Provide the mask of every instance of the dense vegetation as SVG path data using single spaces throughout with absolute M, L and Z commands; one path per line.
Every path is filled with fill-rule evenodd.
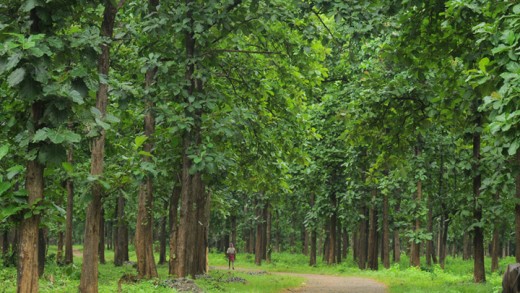
M 38 279 L 44 274 L 48 244 L 57 245 L 55 263 L 70 267 L 74 261 L 72 244 L 83 244 L 79 291 L 98 292 L 99 264 L 106 263 L 105 249 L 113 250 L 115 267 L 129 260 L 129 246 L 136 254 L 137 279 L 152 279 L 159 276 L 156 261 L 174 277 L 196 276 L 207 272 L 209 248 L 223 250 L 233 241 L 241 252 L 254 253 L 256 265 L 272 261 L 272 252 L 288 252 L 308 254 L 310 266 L 352 261 L 362 270 L 390 269 L 405 253 L 411 267 L 449 269 L 448 254 L 473 260 L 473 282 L 486 282 L 485 254 L 491 257 L 489 272 L 499 271 L 499 258 L 513 256 L 520 263 L 520 112 L 517 100 L 520 94 L 520 5 L 514 1 L 458 0 L 296 1 L 262 0 L 183 1 L 85 0 L 4 0 L 0 5 L 0 237 L 3 267 L 17 267 L 17 292 L 38 292 Z

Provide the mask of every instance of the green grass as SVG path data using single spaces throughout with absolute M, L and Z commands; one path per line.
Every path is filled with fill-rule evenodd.
M 253 275 L 243 272 L 230 272 L 226 270 L 212 269 L 208 279 L 197 279 L 196 284 L 207 292 L 279 292 L 285 288 L 297 287 L 303 282 L 303 278 L 267 274 Z M 66 266 L 57 266 L 54 261 L 56 247 L 50 246 L 45 271 L 39 283 L 41 293 L 62 293 L 77 292 L 79 286 L 81 271 L 81 257 L 74 257 L 74 264 Z M 118 282 L 123 275 L 136 275 L 136 270 L 130 266 L 114 267 L 113 262 L 113 251 L 106 250 L 105 256 L 107 263 L 99 266 L 99 292 L 104 293 L 117 292 Z M 122 283 L 122 292 L 136 293 L 159 292 L 177 292 L 168 286 L 168 264 L 157 266 L 159 278 L 150 280 L 144 280 L 134 283 Z M 0 262 L 0 292 L 16 292 L 16 268 L 4 268 Z M 239 278 L 244 279 L 246 283 L 236 282 L 227 282 L 231 279 Z M 135 262 L 136 258 L 134 250 L 129 252 L 130 260 Z M 83 251 L 81 246 L 74 246 L 75 250 Z
M 236 271 L 229 271 L 220 267 L 227 267 L 227 261 L 223 253 L 211 253 L 209 257 L 210 271 L 209 277 L 197 279 L 196 283 L 207 292 L 279 292 L 285 288 L 297 287 L 303 282 L 302 278 L 270 274 L 251 274 L 247 271 L 287 272 L 336 275 L 341 276 L 355 276 L 371 278 L 387 285 L 390 292 L 426 292 L 430 293 L 441 292 L 501 292 L 501 276 L 507 264 L 515 262 L 513 257 L 501 260 L 499 273 L 491 274 L 489 270 L 490 266 L 490 259 L 486 258 L 486 274 L 487 282 L 483 284 L 473 284 L 473 262 L 455 258 L 448 257 L 446 261 L 446 269 L 442 270 L 438 265 L 431 268 L 410 268 L 407 256 L 403 256 L 400 263 L 394 265 L 389 269 L 385 269 L 380 265 L 380 271 L 359 270 L 350 256 L 341 264 L 331 266 L 321 263 L 314 267 L 308 266 L 308 257 L 300 254 L 280 253 L 273 253 L 271 264 L 264 263 L 259 267 L 254 264 L 254 255 L 238 253 L 235 265 Z M 55 247 L 49 247 L 49 256 L 44 275 L 40 280 L 40 292 L 76 292 L 79 285 L 81 268 L 81 258 L 74 257 L 74 264 L 69 266 L 58 266 L 54 264 Z M 115 267 L 113 263 L 113 251 L 106 250 L 107 264 L 99 266 L 99 292 L 117 292 L 118 282 L 124 274 L 136 275 L 135 269 L 129 266 Z M 123 283 L 121 292 L 176 292 L 165 285 L 168 279 L 168 265 L 160 265 L 158 268 L 159 278 L 135 283 Z M 4 268 L 0 266 L 0 292 L 16 292 L 16 268 Z M 228 282 L 228 280 L 244 279 L 246 283 L 238 282 Z M 131 251 L 130 256 L 131 261 L 136 261 L 135 253 Z M 74 247 L 81 251 L 81 246 Z
M 386 269 L 380 264 L 379 271 L 359 270 L 350 256 L 341 264 L 331 266 L 321 263 L 314 267 L 308 266 L 308 257 L 299 254 L 281 253 L 274 253 L 272 264 L 262 264 L 261 269 L 269 271 L 306 273 L 315 274 L 326 274 L 344 276 L 357 276 L 371 278 L 386 284 L 391 292 L 426 292 L 430 293 L 439 292 L 501 292 L 501 280 L 503 272 L 508 263 L 515 263 L 514 257 L 501 259 L 499 272 L 491 274 L 490 270 L 491 260 L 487 257 L 485 263 L 487 283 L 483 284 L 474 284 L 473 279 L 473 262 L 455 258 L 448 257 L 446 261 L 446 269 L 442 270 L 438 265 L 428 268 L 411 268 L 407 257 L 403 256 L 400 263 L 393 265 L 390 269 Z M 254 255 L 244 254 L 238 254 L 235 266 L 248 269 L 260 268 L 254 264 Z M 211 265 L 222 266 L 228 266 L 223 254 L 211 253 L 209 259 Z M 423 258 L 422 263 L 426 263 Z

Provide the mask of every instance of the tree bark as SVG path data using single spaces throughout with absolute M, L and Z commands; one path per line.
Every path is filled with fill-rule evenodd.
M 20 293 L 38 292 L 39 287 L 38 280 L 39 263 L 38 252 L 39 243 L 38 239 L 40 216 L 35 213 L 28 218 L 22 221 L 20 229 L 20 237 L 17 285 L 17 292 Z M 31 208 L 38 204 L 43 199 L 44 193 L 44 178 L 43 176 L 44 168 L 36 159 L 27 163 L 26 179 L 25 183 L 28 199 L 28 204 Z M 32 116 L 32 121 L 35 127 L 35 131 L 41 127 L 40 120 L 43 114 L 45 107 L 42 102 L 36 102 L 31 106 Z M 30 150 L 38 147 L 30 144 L 29 148 Z M 32 18 L 36 18 L 34 10 L 31 13 Z
M 257 217 L 256 232 L 255 253 L 255 264 L 259 266 L 261 265 L 263 253 L 262 247 L 263 239 L 263 234 L 264 236 L 263 230 L 264 226 L 262 222 L 263 216 L 262 217 L 263 211 L 263 204 L 261 203 L 260 202 L 256 208 L 256 219 Z
M 428 195 L 427 203 L 428 207 L 427 226 L 427 230 L 430 235 L 432 235 L 432 239 L 426 241 L 426 265 L 428 266 L 432 266 L 432 259 L 434 255 L 434 253 L 433 246 L 434 248 L 433 239 L 433 209 L 431 195 Z
M 64 239 L 64 235 L 63 231 L 59 231 L 58 233 L 57 248 L 56 258 L 56 262 L 58 265 L 62 265 L 63 263 L 63 253 Z
M 498 270 L 499 265 L 498 263 L 499 259 L 500 247 L 500 232 L 499 227 L 500 229 L 500 223 L 498 218 L 494 221 L 493 234 L 491 248 L 491 256 L 492 260 L 491 267 L 491 271 L 492 273 Z M 498 192 L 494 194 L 494 198 L 495 202 L 499 202 L 500 201 L 500 197 Z
M 161 216 L 160 225 L 160 234 L 159 238 L 160 243 L 159 260 L 159 264 L 161 265 L 166 263 L 166 253 L 167 225 L 167 218 L 166 214 Z M 165 201 L 163 206 L 163 210 L 168 210 L 169 208 L 169 201 Z
M 387 270 L 390 266 L 390 238 L 389 215 L 389 202 L 388 195 L 384 195 L 383 198 L 383 213 L 382 218 L 383 216 L 382 222 L 383 226 L 382 235 L 382 243 L 383 247 L 382 252 L 382 259 L 383 265 Z
M 330 196 L 330 200 L 332 205 L 332 213 L 329 220 L 329 230 L 327 252 L 327 264 L 331 264 L 336 263 L 336 230 L 337 214 L 336 208 L 337 202 L 336 197 L 336 193 L 332 192 Z
M 481 153 L 480 155 L 481 139 L 480 133 L 477 130 L 473 135 L 473 164 L 472 168 L 475 175 L 473 179 L 474 209 L 474 221 L 478 223 L 482 222 L 482 207 L 479 203 L 481 182 L 480 165 Z M 486 281 L 484 259 L 484 234 L 482 226 L 478 225 L 474 229 L 474 239 L 473 243 L 474 247 L 474 281 L 477 283 L 482 283 Z M 477 114 L 476 123 L 477 127 L 481 127 L 481 119 L 479 114 Z M 475 113 L 479 113 L 476 110 Z
M 45 231 L 43 228 L 39 228 L 38 233 L 38 276 L 42 278 L 44 271 L 45 267 L 46 251 L 46 242 Z
M 266 263 L 271 263 L 271 239 L 272 219 L 272 215 L 269 206 L 269 201 L 266 205 L 266 234 L 265 232 L 266 240 L 266 244 L 265 248 L 266 252 Z
M 117 198 L 116 205 L 116 211 L 115 213 L 116 217 L 115 221 L 116 221 L 114 232 L 115 236 L 114 247 L 114 266 L 122 266 L 124 262 L 129 260 L 128 253 L 128 230 L 126 221 L 125 216 L 125 199 L 123 195 L 121 195 Z
M 317 243 L 317 239 L 316 226 L 315 228 L 316 223 L 312 223 L 314 224 L 310 229 L 310 255 L 309 264 L 310 266 L 314 266 L 316 265 Z M 315 194 L 311 192 L 310 199 L 310 208 L 313 209 L 315 204 Z
M 358 229 L 359 229 L 358 236 L 358 245 L 357 243 L 358 251 L 358 267 L 363 270 L 366 269 L 367 258 L 368 250 L 367 251 L 368 243 L 368 239 L 367 230 L 368 226 L 366 221 L 367 211 L 366 206 L 363 205 L 361 208 L 361 214 L 364 216 L 360 221 Z
M 65 255 L 64 264 L 68 265 L 73 263 L 73 242 L 72 238 L 73 226 L 73 205 L 74 199 L 73 201 L 74 191 L 73 182 L 72 178 L 66 178 L 67 203 L 66 212 L 65 237 L 64 241 L 65 251 Z M 73 163 L 73 148 L 74 147 L 70 146 L 67 152 L 67 162 L 72 165 Z M 68 128 L 71 128 L 70 123 Z
M 179 173 L 175 175 L 174 185 L 171 196 L 170 201 L 170 205 L 169 232 L 169 253 L 170 257 L 169 262 L 169 274 L 173 275 L 175 271 L 174 267 L 176 263 L 176 252 L 177 242 L 178 220 L 178 215 L 179 201 L 181 194 L 181 177 Z
M 87 208 L 84 238 L 83 260 L 79 291 L 85 293 L 98 293 L 98 256 L 99 234 L 99 224 L 101 215 L 103 188 L 98 182 L 93 182 L 91 189 L 92 199 Z M 104 148 L 105 144 L 105 131 L 101 128 L 100 135 L 94 138 L 92 142 L 91 155 L 91 175 L 95 177 L 100 177 L 103 173 Z M 114 25 L 118 7 L 112 6 L 111 2 L 107 0 L 105 3 L 105 7 L 101 29 L 101 36 L 107 38 L 112 38 Z M 108 101 L 108 84 L 101 80 L 99 86 L 96 97 L 96 107 L 104 118 L 106 114 L 106 109 Z M 110 52 L 109 44 L 103 43 L 101 46 L 101 52 L 98 63 L 98 73 L 103 76 L 108 77 L 109 72 Z
M 414 238 L 411 243 L 411 250 L 410 265 L 412 266 L 419 267 L 420 265 L 420 243 L 418 243 Z M 422 181 L 419 179 L 417 182 L 417 187 L 416 198 L 417 206 L 419 207 L 421 206 L 422 192 Z M 415 222 L 414 230 L 417 234 L 418 233 L 420 229 L 420 217 L 417 216 Z M 419 145 L 417 145 L 415 150 L 417 159 L 421 156 L 421 149 Z M 420 144 L 420 138 L 419 140 L 418 144 L 419 142 Z
M 100 264 L 104 264 L 106 263 L 105 256 L 105 223 L 104 210 L 102 207 L 101 211 L 99 227 L 99 241 L 98 254 L 99 262 Z
M 347 227 L 343 227 L 342 239 L 343 243 L 342 256 L 343 260 L 346 260 L 348 254 L 349 246 L 349 237 Z
M 377 214 L 375 205 L 376 193 L 377 193 L 376 189 L 372 189 L 372 202 L 369 211 L 369 224 L 368 247 L 368 265 L 371 270 L 378 270 L 378 259 L 377 254 L 378 249 L 377 232 Z
M 143 181 L 141 183 L 139 193 L 137 222 L 136 225 L 135 244 L 138 270 L 138 278 L 150 279 L 158 276 L 153 253 L 153 179 L 151 174 L 146 174 Z M 143 151 L 149 154 L 152 153 L 153 146 L 152 142 L 155 130 L 155 119 L 154 110 L 155 104 L 149 95 L 146 100 L 146 112 L 144 122 L 144 133 L 147 138 L 147 140 L 143 147 Z M 148 92 L 154 83 L 157 66 L 146 71 L 145 78 L 145 87 Z M 143 155 L 141 160 L 145 163 L 151 163 L 151 157 L 147 155 Z
M 515 196 L 516 200 L 515 209 L 515 254 L 516 262 L 520 264 L 520 172 L 517 172 L 515 176 Z M 517 168 L 520 167 L 520 148 L 518 148 L 516 154 L 516 164 Z

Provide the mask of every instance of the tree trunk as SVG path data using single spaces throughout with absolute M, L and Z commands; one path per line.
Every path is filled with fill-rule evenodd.
M 20 229 L 19 262 L 18 260 L 17 292 L 20 293 L 38 292 L 39 287 L 38 280 L 38 265 L 39 261 L 38 254 L 39 240 L 38 234 L 40 219 L 40 215 L 34 214 L 22 221 Z M 25 184 L 27 193 L 27 200 L 28 204 L 31 208 L 39 203 L 43 199 L 44 193 L 44 178 L 43 176 L 44 168 L 36 159 L 27 163 Z M 35 131 L 41 127 L 40 120 L 43 114 L 45 107 L 42 102 L 35 102 L 32 106 L 32 120 L 35 127 Z M 35 15 L 35 10 L 31 10 L 31 18 L 35 19 L 34 22 L 37 22 L 37 18 Z M 38 147 L 31 144 L 29 147 L 30 150 Z
M 500 241 L 500 234 L 499 230 L 500 224 L 498 219 L 495 219 L 495 222 L 493 228 L 493 234 L 491 248 L 491 256 L 492 260 L 491 267 L 491 271 L 492 273 L 498 270 L 499 265 L 498 262 L 500 247 L 499 243 Z M 499 202 L 500 201 L 500 197 L 498 192 L 494 194 L 494 198 L 495 202 Z
M 231 218 L 231 242 L 235 245 L 236 245 L 237 237 L 237 218 L 234 214 Z M 269 232 L 270 234 L 270 231 Z
M 426 241 L 426 265 L 428 266 L 432 266 L 432 259 L 434 255 L 433 250 L 433 209 L 431 195 L 428 195 L 427 203 L 428 207 L 427 226 L 427 231 L 432 235 L 432 239 Z
M 378 249 L 377 232 L 377 219 L 375 203 L 376 193 L 377 193 L 376 189 L 372 189 L 372 202 L 369 211 L 369 224 L 368 247 L 368 265 L 371 270 L 378 270 L 378 259 L 377 254 Z
M 469 232 L 464 232 L 463 239 L 463 260 L 469 260 L 471 257 L 471 252 L 470 254 L 471 246 L 471 241 L 470 237 Z
M 439 252 L 439 263 L 442 269 L 446 268 L 445 267 L 445 261 L 447 253 L 447 237 L 449 222 L 449 216 L 446 212 L 442 215 L 441 220 L 441 240 Z M 441 206 L 444 211 L 448 210 L 447 209 L 446 205 L 442 204 Z
M 68 265 L 73 263 L 73 242 L 72 238 L 73 226 L 73 203 L 74 189 L 73 182 L 72 178 L 66 178 L 67 201 L 66 216 L 65 237 L 64 241 L 65 249 L 65 255 L 64 264 Z M 67 153 L 67 162 L 72 165 L 73 163 L 73 148 L 74 147 L 70 146 Z M 70 123 L 68 128 L 72 128 Z
M 361 219 L 359 224 L 358 241 L 357 248 L 358 246 L 358 267 L 361 269 L 366 269 L 367 256 L 368 252 L 367 248 L 368 246 L 368 240 L 367 229 L 368 227 L 366 219 L 367 211 L 366 206 L 363 205 L 361 209 L 361 214 L 365 216 Z
M 481 180 L 480 167 L 480 162 L 481 156 L 480 152 L 481 140 L 480 134 L 477 130 L 473 136 L 473 164 L 472 168 L 474 176 L 473 181 L 474 207 L 474 221 L 478 223 L 482 222 L 482 207 L 478 202 L 480 195 Z M 482 226 L 475 226 L 474 231 L 474 281 L 477 283 L 482 283 L 486 281 L 485 275 L 484 254 L 484 234 Z M 481 126 L 481 119 L 479 114 L 477 114 L 476 125 L 477 123 L 477 128 Z M 475 113 L 479 113 L 476 110 Z
M 515 210 L 515 253 L 516 263 L 520 263 L 520 172 L 517 172 L 515 176 L 515 195 L 516 199 Z M 520 167 L 520 148 L 518 148 L 516 154 L 516 164 L 517 168 Z
M 343 245 L 342 256 L 343 260 L 346 260 L 348 254 L 349 246 L 349 238 L 348 231 L 346 227 L 343 227 L 343 231 L 342 236 Z
M 400 261 L 401 251 L 401 247 L 399 231 L 400 230 L 396 229 L 394 231 L 394 235 L 393 239 L 394 243 L 394 253 L 393 257 L 394 263 L 399 263 Z
M 45 231 L 43 228 L 39 228 L 38 233 L 38 273 L 39 277 L 42 277 L 44 272 L 45 267 L 46 251 L 46 242 Z
M 272 216 L 269 206 L 269 202 L 266 205 L 266 234 L 265 232 L 266 240 L 266 247 L 265 245 L 266 253 L 266 261 L 267 263 L 271 263 L 271 242 Z
M 114 232 L 115 236 L 114 251 L 114 266 L 122 266 L 125 261 L 128 261 L 128 230 L 124 212 L 125 204 L 125 199 L 123 195 L 121 195 L 117 198 L 116 205 L 116 211 L 115 213 L 116 217 L 115 221 L 116 221 Z
M 336 231 L 336 252 L 335 250 L 336 258 L 336 263 L 341 263 L 342 259 L 342 239 L 343 241 L 342 234 L 342 227 L 339 218 L 337 218 Z
M 60 230 L 58 233 L 57 249 L 56 258 L 56 263 L 59 265 L 63 264 L 63 248 L 64 242 L 63 244 L 64 239 L 64 235 L 63 231 Z M 61 226 L 61 225 L 62 224 L 58 225 Z M 61 227 L 60 228 L 61 230 Z
M 138 269 L 138 278 L 152 279 L 158 276 L 153 253 L 153 179 L 150 174 L 146 174 L 143 181 L 141 183 L 139 192 L 138 211 L 136 227 L 135 245 Z M 155 104 L 150 96 L 146 97 L 146 112 L 144 122 L 144 133 L 147 139 L 142 150 L 150 155 L 154 146 L 152 142 L 155 130 L 155 121 L 154 110 Z M 157 67 L 153 67 L 146 72 L 145 77 L 145 89 L 149 90 L 154 83 Z M 143 154 L 142 159 L 143 163 L 151 163 L 151 157 Z
M 169 224 L 169 274 L 172 275 L 175 273 L 176 255 L 176 248 L 178 244 L 177 240 L 178 234 L 178 214 L 179 202 L 181 194 L 181 175 L 177 173 L 175 176 L 174 185 L 171 196 L 170 201 L 170 206 L 169 213 L 170 213 Z
M 262 222 L 263 216 L 262 217 L 263 211 L 263 204 L 259 204 L 256 208 L 256 215 L 257 219 L 256 230 L 255 254 L 255 264 L 259 266 L 261 265 L 262 258 L 263 254 L 262 246 L 263 242 L 263 234 L 264 236 L 263 230 L 264 226 Z
M 420 265 L 420 243 L 414 239 L 412 239 L 411 246 L 411 250 L 410 265 L 412 266 L 419 267 Z M 421 206 L 422 192 L 422 181 L 419 179 L 417 182 L 417 189 L 416 198 L 417 206 L 419 207 Z M 418 215 L 415 220 L 415 225 L 414 230 L 417 234 L 420 229 L 420 218 Z M 417 159 L 421 156 L 421 149 L 419 145 L 417 145 L 415 150 Z M 419 142 L 420 144 L 420 140 L 419 138 Z
M 383 247 L 382 252 L 382 259 L 383 265 L 387 270 L 390 266 L 390 238 L 389 215 L 389 202 L 388 195 L 384 195 L 383 198 L 383 213 L 382 217 L 383 217 L 382 244 Z
M 329 217 L 328 238 L 327 255 L 326 259 L 328 264 L 332 264 L 336 263 L 336 235 L 337 213 L 337 200 L 335 192 L 330 193 L 330 201 L 333 209 L 330 218 Z
M 91 189 L 92 199 L 87 208 L 86 216 L 82 270 L 80 282 L 79 291 L 83 293 L 98 293 L 98 262 L 99 226 L 101 214 L 103 188 L 99 182 L 93 182 Z M 103 168 L 105 137 L 105 131 L 101 128 L 100 135 L 94 138 L 92 142 L 91 155 L 91 174 L 94 178 L 103 175 Z M 110 1 L 105 1 L 105 7 L 101 29 L 101 36 L 107 38 L 111 39 L 113 34 L 113 29 L 118 8 L 113 6 Z M 104 118 L 106 114 L 106 108 L 108 101 L 108 83 L 101 81 L 97 92 L 96 101 L 96 107 Z M 108 77 L 109 71 L 110 51 L 108 42 L 101 45 L 101 53 L 98 64 L 98 74 Z
M 105 256 L 105 223 L 104 214 L 104 210 L 102 207 L 101 211 L 99 227 L 99 241 L 98 254 L 99 262 L 100 264 L 104 264 L 106 263 Z
M 310 254 L 309 265 L 312 266 L 316 266 L 317 248 L 317 239 L 316 226 L 315 228 L 316 223 L 313 223 L 313 225 L 310 229 Z M 315 194 L 311 192 L 310 199 L 310 205 L 311 211 L 314 207 L 315 203 Z
M 167 226 L 167 218 L 166 214 L 161 216 L 160 225 L 160 231 L 159 242 L 160 240 L 159 262 L 158 264 L 162 265 L 166 263 L 166 248 L 167 230 L 166 232 Z M 165 210 L 165 211 L 169 209 L 169 201 L 165 201 L 163 206 L 163 210 Z

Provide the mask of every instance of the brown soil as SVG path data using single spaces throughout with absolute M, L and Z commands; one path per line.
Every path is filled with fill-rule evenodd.
M 323 275 L 306 274 L 284 273 L 279 273 L 281 274 L 302 277 L 306 279 L 302 286 L 294 289 L 288 289 L 284 292 L 322 292 L 333 293 L 337 292 L 360 293 L 380 293 L 387 292 L 386 286 L 383 284 L 371 279 L 356 277 L 346 277 Z

